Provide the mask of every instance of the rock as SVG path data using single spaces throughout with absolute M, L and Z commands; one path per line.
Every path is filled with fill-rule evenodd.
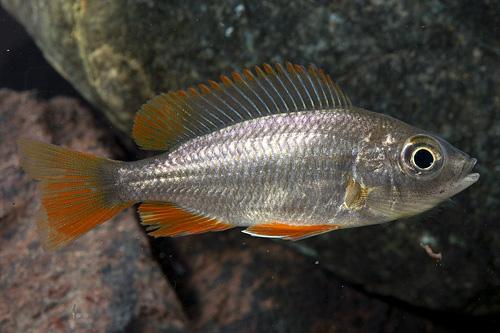
M 163 239 L 155 241 L 154 251 L 165 266 L 178 267 L 169 275 L 180 295 L 187 313 L 190 314 L 195 332 L 285 332 L 289 333 L 324 332 L 362 332 L 373 331 L 396 332 L 448 332 L 449 328 L 441 327 L 434 322 L 360 292 L 336 277 L 326 274 L 319 262 L 301 255 L 284 245 L 265 239 L 249 237 L 236 230 L 228 232 L 177 238 L 173 240 Z
M 17 93 L 3 88 L 0 92 L 0 172 L 2 176 L 0 183 L 0 291 L 0 332 L 65 332 L 72 331 L 85 332 L 106 331 L 183 332 L 186 326 L 186 318 L 174 292 L 155 261 L 151 258 L 148 241 L 138 224 L 131 209 L 124 212 L 112 221 L 104 224 L 60 251 L 49 253 L 43 251 L 36 233 L 35 219 L 40 203 L 35 190 L 35 184 L 20 170 L 16 142 L 19 136 L 30 137 L 101 155 L 120 152 L 112 136 L 96 124 L 91 114 L 76 101 L 68 98 L 54 98 L 47 102 L 38 101 L 32 93 Z
M 461 0 L 447 6 L 439 2 L 406 1 L 324 2 L 296 1 L 252 2 L 230 1 L 199 2 L 131 1 L 125 3 L 56 0 L 41 6 L 38 1 L 0 0 L 4 7 L 23 23 L 55 68 L 61 73 L 89 100 L 105 113 L 117 127 L 127 131 L 138 106 L 156 92 L 179 88 L 215 77 L 232 69 L 268 61 L 294 60 L 303 63 L 314 62 L 328 70 L 346 91 L 356 105 L 392 115 L 415 125 L 441 134 L 455 145 L 479 159 L 480 182 L 456 198 L 457 208 L 447 208 L 433 218 L 411 223 L 403 222 L 333 233 L 299 244 L 298 249 L 312 251 L 325 268 L 378 294 L 391 296 L 417 306 L 470 314 L 500 314 L 500 262 L 495 254 L 500 246 L 499 220 L 500 204 L 500 159 L 498 110 L 500 105 L 499 31 L 500 2 L 485 0 L 472 2 Z M 419 245 L 422 241 L 443 254 L 442 262 L 436 264 Z

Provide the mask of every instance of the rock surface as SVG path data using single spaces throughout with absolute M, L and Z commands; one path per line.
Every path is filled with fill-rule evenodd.
M 25 25 L 51 63 L 90 101 L 103 110 L 117 127 L 128 131 L 135 109 L 155 92 L 184 87 L 246 65 L 288 59 L 303 63 L 314 62 L 328 70 L 346 90 L 357 105 L 396 116 L 415 125 L 438 133 L 479 160 L 480 181 L 456 199 L 457 207 L 444 210 L 433 217 L 410 223 L 403 222 L 333 233 L 294 246 L 320 260 L 322 266 L 376 293 L 394 297 L 417 306 L 471 314 L 500 314 L 500 261 L 496 254 L 500 245 L 500 183 L 499 109 L 500 105 L 500 37 L 499 33 L 500 5 L 498 1 L 457 1 L 452 4 L 439 1 L 343 1 L 337 2 L 283 1 L 265 2 L 215 1 L 203 5 L 198 2 L 130 1 L 125 4 L 94 1 L 56 0 L 49 3 L 41 1 L 1 0 L 2 4 Z M 438 264 L 427 256 L 419 243 L 425 243 L 444 256 Z
M 37 101 L 32 93 L 17 93 L 2 88 L 0 95 L 0 213 L 0 332 L 120 332 L 125 330 L 147 332 L 183 332 L 186 326 L 186 320 L 175 293 L 151 256 L 148 242 L 131 209 L 120 214 L 115 220 L 105 224 L 83 237 L 67 248 L 51 253 L 43 252 L 36 232 L 35 219 L 40 204 L 35 185 L 20 169 L 16 141 L 19 136 L 30 137 L 80 150 L 108 156 L 111 149 L 116 154 L 121 150 L 114 142 L 112 137 L 97 125 L 91 114 L 76 101 L 68 98 L 56 98 L 46 102 Z
M 282 244 L 264 239 L 247 237 L 236 229 L 228 232 L 158 240 L 153 248 L 163 267 L 172 267 L 169 276 L 184 304 L 184 308 L 192 320 L 194 332 L 285 332 L 289 333 L 318 332 L 324 333 L 345 332 L 452 332 L 453 327 L 442 327 L 438 321 L 420 317 L 408 311 L 355 290 L 337 277 L 326 274 L 319 262 L 301 255 Z
M 112 149 L 115 154 L 121 150 L 110 135 L 94 121 L 92 115 L 75 100 L 67 98 L 55 98 L 45 102 L 37 100 L 32 93 L 18 93 L 4 89 L 0 91 L 0 170 L 2 175 L 0 209 L 0 332 L 103 332 L 301 332 L 360 332 L 373 331 L 396 332 L 449 332 L 451 328 L 444 328 L 432 320 L 424 318 L 353 289 L 341 280 L 326 273 L 320 264 L 281 244 L 264 239 L 249 238 L 236 230 L 230 232 L 172 239 L 161 239 L 153 242 L 153 252 L 173 285 L 173 289 L 152 258 L 150 248 L 131 210 L 126 211 L 58 252 L 47 253 L 41 249 L 34 225 L 39 203 L 34 184 L 19 168 L 16 141 L 18 136 L 27 136 L 85 151 L 109 156 Z

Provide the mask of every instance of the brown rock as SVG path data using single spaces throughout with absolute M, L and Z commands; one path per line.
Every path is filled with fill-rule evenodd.
M 35 218 L 40 202 L 35 190 L 35 184 L 20 170 L 16 144 L 17 137 L 26 136 L 84 151 L 109 156 L 111 151 L 116 154 L 120 150 L 105 129 L 98 127 L 91 114 L 74 100 L 66 98 L 56 98 L 46 102 L 37 101 L 32 93 L 18 93 L 3 89 L 0 93 L 0 211 L 0 332 L 93 332 L 133 330 L 147 332 L 183 332 L 186 324 L 183 312 L 174 292 L 156 264 L 151 258 L 147 240 L 140 228 L 131 209 L 87 234 L 68 247 L 57 252 L 49 253 L 43 251 L 36 233 Z
M 164 259 L 164 265 L 177 266 L 177 276 L 171 276 L 171 281 L 177 285 L 178 292 L 183 299 L 185 309 L 190 315 L 197 332 L 365 332 L 370 331 L 399 332 L 446 332 L 430 320 L 422 318 L 358 291 L 334 276 L 327 275 L 319 262 L 306 258 L 287 246 L 268 239 L 253 238 L 234 230 L 227 232 L 181 237 L 174 240 L 164 239 L 155 241 L 157 256 Z

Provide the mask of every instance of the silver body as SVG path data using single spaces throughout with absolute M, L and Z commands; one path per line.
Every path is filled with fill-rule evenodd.
M 476 161 L 441 138 L 387 116 L 354 107 L 348 98 L 328 75 L 313 65 L 306 67 L 288 63 L 258 66 L 231 74 L 232 79 L 223 75 L 220 83 L 213 81 L 184 90 L 157 95 L 143 105 L 135 117 L 132 135 L 136 143 L 143 149 L 168 151 L 155 157 L 134 162 L 120 162 L 76 152 L 30 140 L 19 140 L 23 167 L 36 179 L 41 181 L 44 210 L 38 226 L 48 249 L 62 246 L 136 202 L 142 202 L 139 211 L 142 222 L 153 237 L 174 236 L 227 229 L 233 226 L 249 226 L 244 232 L 257 236 L 281 238 L 295 240 L 336 229 L 380 223 L 420 213 L 433 207 L 476 182 L 480 174 L 471 172 Z
M 292 224 L 335 224 L 344 227 L 351 227 L 383 222 L 394 219 L 401 209 L 397 206 L 404 190 L 393 176 L 398 172 L 398 151 L 405 138 L 420 131 L 393 118 L 364 110 L 355 108 L 348 110 L 340 109 L 279 114 L 246 121 L 186 142 L 170 152 L 149 159 L 121 164 L 117 171 L 116 181 L 118 201 L 167 201 L 193 212 L 214 218 L 239 227 L 275 221 Z M 345 205 L 346 190 L 350 178 L 372 190 L 362 207 L 350 208 Z

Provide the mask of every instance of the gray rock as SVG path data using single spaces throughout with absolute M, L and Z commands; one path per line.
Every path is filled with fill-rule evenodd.
M 157 245 L 158 257 L 179 267 L 177 276 L 171 276 L 171 282 L 176 283 L 178 293 L 185 295 L 184 307 L 190 315 L 195 332 L 274 332 L 301 333 L 312 332 L 452 332 L 452 327 L 440 327 L 436 320 L 421 317 L 405 309 L 357 290 L 340 279 L 327 273 L 316 260 L 302 256 L 284 245 L 261 238 L 248 237 L 236 230 L 222 233 L 212 233 L 190 237 L 182 237 L 172 240 L 166 238 L 159 240 Z
M 441 134 L 454 144 L 478 158 L 481 181 L 456 198 L 456 207 L 446 209 L 432 218 L 337 232 L 293 245 L 317 255 L 324 267 L 377 293 L 392 296 L 418 306 L 476 314 L 500 313 L 500 261 L 497 255 L 500 244 L 499 208 L 500 204 L 500 126 L 499 117 L 500 97 L 499 36 L 500 2 L 459 0 L 452 4 L 436 1 L 353 1 L 335 2 L 285 1 L 263 2 L 217 1 L 204 4 L 193 1 L 174 2 L 156 1 L 102 2 L 57 0 L 49 2 L 41 1 L 1 0 L 2 4 L 25 25 L 49 60 L 86 98 L 97 106 L 123 131 L 130 128 L 134 112 L 147 98 L 157 92 L 184 87 L 248 65 L 287 59 L 302 63 L 314 62 L 326 69 L 339 81 L 356 105 L 392 115 L 418 126 Z M 442 261 L 436 264 L 419 245 L 426 242 L 443 255 Z
M 125 211 L 112 221 L 104 224 L 76 241 L 67 248 L 51 253 L 42 250 L 36 231 L 36 219 L 40 203 L 35 184 L 20 170 L 16 141 L 19 136 L 30 137 L 109 157 L 109 152 L 120 153 L 120 148 L 113 142 L 113 137 L 97 126 L 89 111 L 74 100 L 67 98 L 56 98 L 47 102 L 39 101 L 30 93 L 18 93 L 1 88 L 0 93 L 0 206 L 0 332 L 96 332 L 120 332 L 126 330 L 146 332 L 183 332 L 186 325 L 186 318 L 174 292 L 155 261 L 151 258 L 148 241 L 138 224 L 132 209 Z

